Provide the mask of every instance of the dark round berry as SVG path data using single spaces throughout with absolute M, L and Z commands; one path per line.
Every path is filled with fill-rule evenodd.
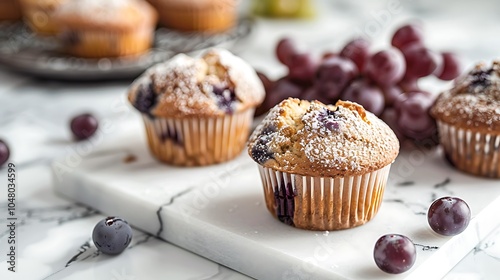
M 151 109 L 155 106 L 157 101 L 155 92 L 153 84 L 149 83 L 150 84 L 142 84 L 140 88 L 138 90 L 136 98 L 134 103 L 134 107 L 141 112 L 147 114 L 151 115 Z
M 4 141 L 0 140 L 0 167 L 5 163 L 7 162 L 10 156 L 10 152 L 8 147 L 6 143 Z
M 459 198 L 455 197 L 443 197 L 434 201 L 429 208 L 428 213 L 428 222 L 430 226 L 436 233 L 447 236 L 451 236 L 456 235 L 464 231 L 467 227 L 470 221 L 471 217 L 470 209 L 466 202 Z
M 407 271 L 414 265 L 416 258 L 416 249 L 414 243 L 406 236 L 398 234 L 388 234 L 379 238 L 374 247 L 374 259 L 377 266 L 384 272 L 392 274 L 399 274 Z
M 98 127 L 98 122 L 96 118 L 92 115 L 87 113 L 75 117 L 72 119 L 70 124 L 71 130 L 74 136 L 77 140 L 83 140 L 88 138 L 92 136 L 96 131 Z
M 105 254 L 115 255 L 123 252 L 127 248 L 131 241 L 133 235 L 132 230 L 128 223 L 124 220 L 120 218 L 116 217 L 108 217 L 98 222 L 93 231 L 92 238 L 94 243 L 98 250 Z

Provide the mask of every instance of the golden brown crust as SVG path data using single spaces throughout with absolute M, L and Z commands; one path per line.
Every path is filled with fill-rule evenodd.
M 484 64 L 479 64 L 465 76 L 457 80 L 454 87 L 451 90 L 444 92 L 440 95 L 431 109 L 431 114 L 434 118 L 451 125 L 457 126 L 464 129 L 470 129 L 479 132 L 500 132 L 500 61 L 495 61 L 491 67 L 488 67 Z
M 198 59 L 189 57 L 183 54 L 179 54 L 170 60 L 152 67 L 132 84 L 129 90 L 129 101 L 137 107 L 137 99 L 140 98 L 141 89 L 148 85 L 152 85 L 156 98 L 156 103 L 147 113 L 157 117 L 181 118 L 190 117 L 205 117 L 222 116 L 228 114 L 227 107 L 221 107 L 218 98 L 214 93 L 215 87 L 226 88 L 234 94 L 234 102 L 229 100 L 232 112 L 241 112 L 257 106 L 263 101 L 265 93 L 263 86 L 253 69 L 241 59 L 222 49 L 211 49 L 204 53 L 202 57 Z
M 302 175 L 328 177 L 335 177 L 360 175 L 380 169 L 392 163 L 398 154 L 399 150 L 399 143 L 393 131 L 382 121 L 372 114 L 364 110 L 360 105 L 350 102 L 339 101 L 336 105 L 325 105 L 317 101 L 310 102 L 291 98 L 282 102 L 273 108 L 251 136 L 249 143 L 249 152 L 254 160 L 266 167 L 285 172 Z
M 80 0 L 78 1 L 68 1 L 62 4 L 57 10 L 54 15 L 54 19 L 61 25 L 73 30 L 103 29 L 108 31 L 112 30 L 121 32 L 138 29 L 144 26 L 153 26 L 156 24 L 158 17 L 156 10 L 147 2 L 140 0 L 108 0 L 104 1 L 98 0 Z

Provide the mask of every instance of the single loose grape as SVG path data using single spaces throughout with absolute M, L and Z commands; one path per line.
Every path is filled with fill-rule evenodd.
M 83 140 L 88 138 L 92 136 L 96 131 L 98 127 L 98 120 L 92 115 L 87 113 L 75 117 L 71 120 L 70 127 L 75 139 L 79 140 Z
M 7 145 L 4 141 L 0 140 L 0 167 L 5 163 L 7 162 L 10 156 L 10 151 Z
M 467 227 L 470 221 L 471 216 L 471 212 L 469 207 L 465 201 L 457 197 L 443 197 L 434 201 L 429 208 L 427 217 L 430 226 L 436 233 L 447 236 L 451 236 L 456 235 L 464 231 Z
M 374 259 L 377 266 L 384 272 L 394 274 L 399 274 L 407 271 L 414 265 L 416 258 L 416 249 L 414 243 L 406 236 L 398 234 L 388 234 L 379 238 L 374 247 Z

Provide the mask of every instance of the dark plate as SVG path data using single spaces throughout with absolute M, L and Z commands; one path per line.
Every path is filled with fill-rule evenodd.
M 147 53 L 138 57 L 120 58 L 87 59 L 68 56 L 61 53 L 57 41 L 52 38 L 44 38 L 36 36 L 23 23 L 0 23 L 0 64 L 10 69 L 43 78 L 79 81 L 121 79 L 127 79 L 136 77 L 141 74 L 144 70 L 157 63 L 165 60 L 178 53 L 188 53 L 216 46 L 230 48 L 235 44 L 249 35 L 253 25 L 251 19 L 242 19 L 234 29 L 222 34 L 213 35 L 200 33 L 184 33 L 159 27 L 155 32 L 155 39 L 153 48 Z

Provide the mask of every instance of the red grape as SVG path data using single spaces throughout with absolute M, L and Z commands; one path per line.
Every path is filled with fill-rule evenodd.
M 289 38 L 282 38 L 278 43 L 276 49 L 276 55 L 279 61 L 285 65 L 289 65 L 291 57 L 296 54 L 298 53 L 298 48 L 296 42 Z
M 0 140 L 0 167 L 5 163 L 7 162 L 10 156 L 10 151 L 6 143 L 2 140 Z
M 397 114 L 395 109 L 393 108 L 388 108 L 386 107 L 380 117 L 393 131 L 397 137 L 400 142 L 401 142 L 407 138 L 404 135 L 399 129 L 397 125 Z
M 269 95 L 273 105 L 278 103 L 287 98 L 290 97 L 296 98 L 300 96 L 303 91 L 303 88 L 299 85 L 291 80 L 287 78 L 282 78 L 277 81 L 276 81 L 275 85 L 273 89 Z
M 338 99 L 342 91 L 355 77 L 358 73 L 358 70 L 356 66 L 351 60 L 340 57 L 333 57 L 322 62 L 322 64 L 317 68 L 315 85 L 319 95 L 323 96 L 328 99 L 333 101 Z
M 397 234 L 388 234 L 379 238 L 376 243 L 374 249 L 374 259 L 377 266 L 384 272 L 394 274 L 399 274 L 408 271 L 414 264 L 416 260 L 416 249 L 414 244 L 408 237 Z
M 412 44 L 402 49 L 402 51 L 406 61 L 406 71 L 405 78 L 419 78 L 424 77 L 430 75 L 435 72 L 440 64 L 441 59 L 440 55 L 423 46 L 419 44 Z
M 384 94 L 386 107 L 391 107 L 399 96 L 400 95 L 404 92 L 402 90 L 400 87 L 396 86 L 391 86 L 383 88 L 382 87 L 382 91 Z
M 405 92 L 420 91 L 420 90 L 418 86 L 418 79 L 416 78 L 404 77 L 398 84 L 404 93 Z
M 359 79 L 351 83 L 342 94 L 341 99 L 355 102 L 361 105 L 367 110 L 378 116 L 383 112 L 385 101 L 384 96 L 381 90 L 369 81 L 365 79 Z
M 90 114 L 83 114 L 78 116 L 77 116 L 71 120 L 70 127 L 72 132 L 74 136 L 77 140 L 83 140 L 88 138 L 92 136 L 96 131 L 98 127 L 98 122 L 96 118 Z
M 258 71 L 256 72 L 263 85 L 266 92 L 267 93 L 271 92 L 272 89 L 274 85 L 274 82 L 265 75 L 264 73 Z
M 444 52 L 440 55 L 442 55 L 442 62 L 443 66 L 441 70 L 436 75 L 439 79 L 448 81 L 456 78 L 461 74 L 463 70 L 463 66 L 460 59 L 456 54 L 448 52 Z
M 436 233 L 447 236 L 451 236 L 456 235 L 464 231 L 467 227 L 470 221 L 471 215 L 470 209 L 466 202 L 459 198 L 455 197 L 443 197 L 434 201 L 431 205 L 428 211 L 428 221 L 430 226 Z
M 293 79 L 303 83 L 310 84 L 313 79 L 318 66 L 318 62 L 316 60 L 311 54 L 307 53 L 301 53 L 293 55 L 290 59 L 289 66 L 289 72 L 288 76 Z
M 418 43 L 423 44 L 423 30 L 421 26 L 416 24 L 409 24 L 404 26 L 403 26 L 396 31 L 392 38 L 391 44 L 395 47 L 401 49 L 410 44 L 414 43 Z
M 340 53 L 340 56 L 347 58 L 353 61 L 356 65 L 360 72 L 364 70 L 365 65 L 370 55 L 369 49 L 370 47 L 370 42 L 363 38 L 357 38 L 347 43 Z
M 399 96 L 394 105 L 397 115 L 397 124 L 402 133 L 406 136 L 416 140 L 422 140 L 431 136 L 436 132 L 436 125 L 434 119 L 429 115 L 429 110 L 433 103 L 434 99 L 429 93 L 423 92 L 412 92 L 408 93 L 405 93 Z
M 307 89 L 302 93 L 301 98 L 305 100 L 314 101 L 312 100 L 317 100 L 325 104 L 332 104 L 337 101 L 335 100 L 333 100 L 323 95 L 319 94 L 317 89 L 314 86 Z
M 404 58 L 400 51 L 394 48 L 389 49 L 380 51 L 375 54 L 367 61 L 366 66 L 365 73 L 374 81 L 381 86 L 386 87 L 395 84 L 400 81 L 405 73 L 405 69 L 406 67 Z

